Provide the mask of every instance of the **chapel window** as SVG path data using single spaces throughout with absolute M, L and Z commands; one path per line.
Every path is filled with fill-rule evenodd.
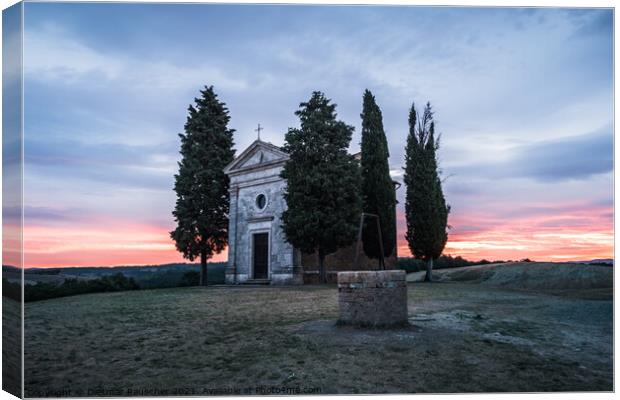
M 259 210 L 263 210 L 265 208 L 267 201 L 266 196 L 263 194 L 259 194 L 256 198 L 255 202 L 257 207 Z

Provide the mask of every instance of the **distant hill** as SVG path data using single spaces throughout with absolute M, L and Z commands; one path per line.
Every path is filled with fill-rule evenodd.
M 104 267 L 100 266 L 84 267 L 38 268 L 25 268 L 24 273 L 25 284 L 35 284 L 39 282 L 61 284 L 66 279 L 94 279 L 109 275 L 120 273 L 129 278 L 133 278 L 142 288 L 173 287 L 177 286 L 184 274 L 189 271 L 199 271 L 201 265 L 190 263 L 172 263 L 174 264 Z M 224 283 L 225 262 L 208 263 L 208 271 L 209 283 L 213 284 Z M 3 278 L 13 282 L 19 282 L 21 278 L 21 271 L 13 266 L 3 265 Z
M 132 278 L 143 288 L 170 287 L 177 286 L 184 274 L 189 271 L 199 271 L 200 265 L 193 263 L 171 263 L 158 265 L 118 266 L 109 267 L 101 266 L 46 268 L 25 268 L 24 273 L 25 284 L 35 284 L 39 282 L 61 284 L 66 279 L 93 279 L 115 274 L 120 272 L 128 278 Z M 208 264 L 208 270 L 209 284 L 223 284 L 226 262 L 214 262 Z M 11 282 L 19 283 L 21 279 L 21 270 L 9 265 L 2 265 L 2 277 Z M 573 264 L 604 265 L 613 266 L 613 259 L 594 259 L 586 261 L 573 261 L 557 264 Z M 407 268 L 409 263 L 414 263 L 418 261 L 408 258 L 399 258 L 399 267 L 413 273 L 421 268 Z M 462 259 L 443 256 L 449 261 L 464 261 L 464 264 L 447 265 L 443 267 L 469 266 L 476 263 Z M 435 269 L 441 269 L 438 261 Z
M 609 289 L 613 288 L 613 269 L 605 265 L 590 264 L 582 263 L 515 262 L 509 263 L 480 265 L 434 271 L 432 276 L 436 281 L 447 282 L 465 282 L 478 283 L 482 285 L 495 286 L 513 289 L 540 290 L 586 290 Z M 424 271 L 408 275 L 408 282 L 417 282 L 424 280 Z
M 592 259 L 594 260 L 584 261 L 573 261 L 568 263 L 572 263 L 583 264 L 594 265 L 608 265 L 613 266 L 615 260 L 611 259 Z

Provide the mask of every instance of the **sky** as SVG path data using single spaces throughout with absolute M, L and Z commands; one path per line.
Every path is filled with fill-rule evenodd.
M 189 105 L 204 85 L 211 85 L 229 108 L 237 155 L 256 139 L 255 127 L 261 123 L 263 139 L 281 146 L 286 130 L 299 124 L 293 112 L 318 89 L 335 101 L 339 118 L 356 127 L 350 150 L 359 151 L 363 91 L 370 88 L 382 110 L 394 179 L 402 180 L 409 107 L 430 101 L 434 107 L 437 131 L 441 133 L 439 157 L 445 195 L 451 206 L 449 240 L 444 253 L 473 259 L 523 259 L 561 261 L 613 257 L 613 15 L 610 9 L 404 7 L 145 4 L 92 4 L 26 3 L 24 17 L 25 265 L 30 267 L 93 265 L 157 264 L 182 261 L 167 233 L 173 229 L 174 187 L 180 138 Z M 404 187 L 398 190 L 398 255 L 410 255 L 404 235 Z M 226 260 L 225 251 L 213 260 Z

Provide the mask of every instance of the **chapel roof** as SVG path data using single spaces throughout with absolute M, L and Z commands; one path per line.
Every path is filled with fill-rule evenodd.
M 248 169 L 252 169 L 260 165 L 268 165 L 275 164 L 286 161 L 290 156 L 279 147 L 269 142 L 267 142 L 257 139 L 224 168 L 224 172 L 228 174 L 234 171 L 240 171 Z

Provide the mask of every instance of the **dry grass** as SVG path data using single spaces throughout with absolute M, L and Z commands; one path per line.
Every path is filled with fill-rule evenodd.
M 210 394 L 209 389 L 231 388 L 255 394 L 258 385 L 306 389 L 318 388 L 321 393 L 375 393 L 588 390 L 612 390 L 612 304 L 609 290 L 602 301 L 496 289 L 474 284 L 439 283 L 435 284 L 409 284 L 409 311 L 413 327 L 405 329 L 385 331 L 337 328 L 337 289 L 333 286 L 234 288 L 224 287 L 163 289 L 159 290 L 85 295 L 26 304 L 26 395 L 38 397 L 58 393 L 73 395 L 127 395 L 129 390 L 157 390 L 145 394 L 186 394 Z
M 491 264 L 449 269 L 434 270 L 433 275 L 437 280 L 445 282 L 474 282 L 486 285 L 514 289 L 534 290 L 538 291 L 559 290 L 587 290 L 613 287 L 613 267 L 607 266 L 566 263 L 534 262 L 522 263 L 511 263 Z M 424 277 L 424 272 L 408 274 L 408 282 L 422 281 Z

